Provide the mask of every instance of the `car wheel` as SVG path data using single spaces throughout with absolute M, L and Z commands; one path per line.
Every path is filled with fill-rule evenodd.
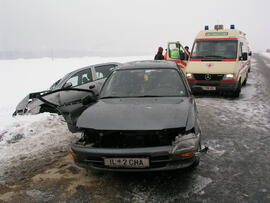
M 235 91 L 234 91 L 232 96 L 236 98 L 240 96 L 241 88 L 241 77 L 238 83 L 238 85 Z

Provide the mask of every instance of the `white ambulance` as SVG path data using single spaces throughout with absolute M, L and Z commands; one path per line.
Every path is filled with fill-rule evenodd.
M 186 70 L 186 75 L 191 88 L 193 92 L 210 91 L 219 91 L 228 93 L 234 97 L 239 97 L 242 85 L 246 84 L 251 65 L 250 60 L 251 52 L 246 38 L 246 34 L 239 30 L 235 29 L 235 25 L 231 25 L 229 29 L 223 29 L 223 25 L 215 25 L 214 29 L 210 30 L 208 26 L 205 26 L 205 30 L 199 32 L 194 42 L 190 58 Z

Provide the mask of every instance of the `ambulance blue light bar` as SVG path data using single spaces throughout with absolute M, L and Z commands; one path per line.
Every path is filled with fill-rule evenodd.
M 230 24 L 230 29 L 235 29 L 235 25 L 233 23 L 231 26 Z
M 205 25 L 205 30 L 209 30 L 209 26 L 207 25 Z

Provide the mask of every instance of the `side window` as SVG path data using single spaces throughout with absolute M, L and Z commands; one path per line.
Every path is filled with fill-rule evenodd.
M 183 60 L 188 60 L 188 56 L 185 51 L 183 47 L 181 45 L 180 47 L 180 59 Z
M 90 69 L 86 69 L 76 73 L 69 78 L 66 83 L 72 83 L 72 87 L 75 87 L 83 84 L 88 83 L 93 81 L 92 77 L 92 73 L 91 73 Z
M 114 70 L 116 66 L 114 65 L 106 65 L 102 66 L 98 66 L 94 68 L 96 73 L 96 78 L 97 80 L 100 79 L 108 77 L 109 74 Z
M 242 56 L 243 50 L 243 43 L 241 41 L 239 45 L 240 46 L 239 51 L 239 56 Z
M 180 59 L 179 50 L 179 46 L 176 45 L 178 44 L 173 43 L 168 45 L 170 46 L 168 47 L 169 49 L 169 57 L 172 59 Z
M 79 79 L 78 75 L 74 75 L 76 76 L 72 76 L 66 83 L 71 83 L 72 85 L 72 87 L 77 86 L 79 83 Z

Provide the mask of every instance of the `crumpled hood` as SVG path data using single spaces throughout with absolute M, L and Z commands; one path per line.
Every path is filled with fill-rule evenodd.
M 91 106 L 83 112 L 77 121 L 77 126 L 80 128 L 87 128 L 99 130 L 159 130 L 163 129 L 172 128 L 185 127 L 187 122 L 188 115 L 189 109 L 192 104 L 192 98 L 171 98 L 165 97 L 163 98 L 136 98 L 114 99 L 101 99 L 95 104 Z

